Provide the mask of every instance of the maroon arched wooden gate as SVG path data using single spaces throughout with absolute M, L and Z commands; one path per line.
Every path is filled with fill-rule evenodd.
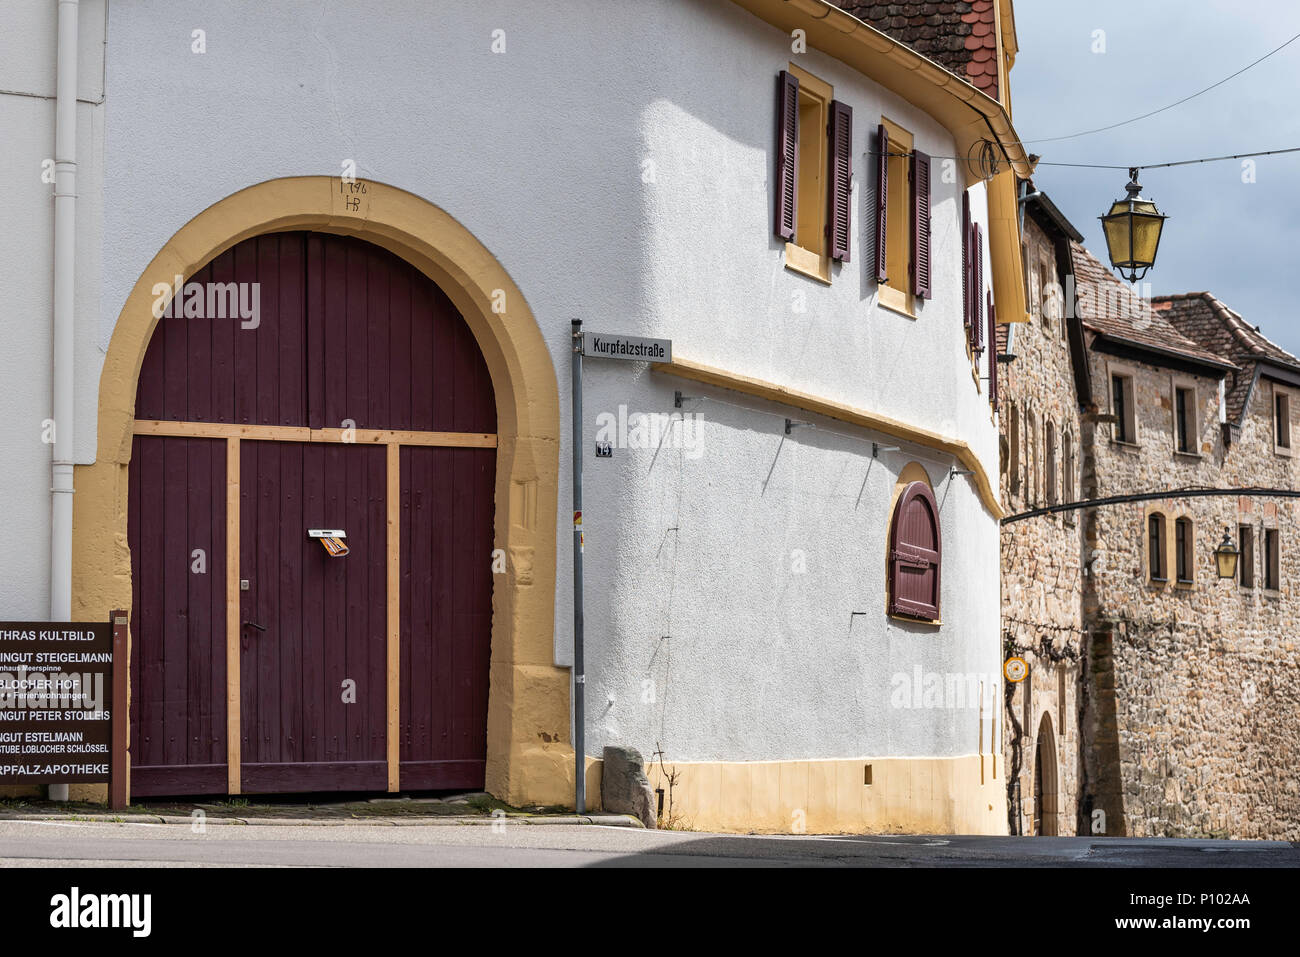
M 133 576 L 131 683 L 131 791 L 136 796 L 169 794 L 475 788 L 484 783 L 491 610 L 496 414 L 491 380 L 472 334 L 446 295 L 417 269 L 375 245 L 327 234 L 296 232 L 258 236 L 232 247 L 192 278 L 152 337 L 140 374 L 129 492 L 129 531 Z M 346 531 L 347 555 L 333 558 L 308 529 Z

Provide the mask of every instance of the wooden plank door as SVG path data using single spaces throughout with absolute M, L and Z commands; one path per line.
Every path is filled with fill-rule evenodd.
M 445 433 L 494 438 L 497 426 L 493 383 L 478 344 L 449 297 L 433 281 L 392 253 L 355 238 L 300 231 L 253 236 L 232 246 L 191 277 L 213 302 L 214 288 L 256 289 L 257 322 L 235 315 L 187 317 L 180 310 L 160 321 L 144 357 L 137 392 L 135 453 L 131 464 L 129 522 L 133 569 L 131 751 L 134 795 L 483 787 L 491 615 L 496 448 L 474 448 Z M 334 560 L 306 533 L 310 527 L 343 527 L 350 554 Z M 206 575 L 190 571 L 196 549 L 203 549 Z
M 241 441 L 240 578 L 249 583 L 240 600 L 241 789 L 245 793 L 382 790 L 387 787 L 386 722 L 387 688 L 386 665 L 386 452 L 380 446 Z M 334 559 L 308 532 L 309 528 L 344 529 L 349 553 Z
M 225 681 L 226 589 L 225 585 L 226 507 L 225 441 L 212 439 L 135 436 L 129 480 L 128 535 L 133 562 L 130 675 L 130 716 L 131 790 L 137 796 L 218 793 L 226 791 L 227 771 Z
M 400 747 L 400 778 L 402 789 L 483 788 L 485 778 L 486 732 L 491 635 L 495 449 L 401 448 Z

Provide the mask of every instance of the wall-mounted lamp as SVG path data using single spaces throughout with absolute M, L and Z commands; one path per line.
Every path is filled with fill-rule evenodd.
M 811 423 L 798 421 L 787 418 L 785 420 L 785 434 L 789 436 L 794 428 L 809 426 Z
M 897 446 L 883 446 L 873 441 L 872 444 L 872 454 L 873 458 L 878 458 L 880 453 L 885 452 L 896 452 L 901 451 L 901 447 Z

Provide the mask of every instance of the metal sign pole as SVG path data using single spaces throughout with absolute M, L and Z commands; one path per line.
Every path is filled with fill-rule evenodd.
M 585 814 L 585 711 L 584 702 L 585 680 L 583 653 L 583 630 L 584 624 L 583 589 L 582 469 L 583 432 L 582 423 L 582 367 L 583 345 L 580 319 L 571 320 L 572 332 L 572 418 L 573 490 L 573 579 L 574 653 L 573 676 L 574 711 L 575 793 L 575 812 Z

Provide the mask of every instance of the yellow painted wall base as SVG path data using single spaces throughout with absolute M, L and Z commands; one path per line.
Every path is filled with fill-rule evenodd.
M 995 779 L 992 755 L 968 755 L 951 758 L 871 758 L 729 763 L 668 763 L 665 770 L 678 774 L 672 790 L 672 811 L 675 827 L 702 831 L 777 833 L 861 833 L 1006 834 L 1007 828 L 1005 785 L 1001 766 Z M 668 789 L 664 773 L 657 764 L 646 767 L 652 787 Z M 871 785 L 864 784 L 865 766 L 871 766 Z

